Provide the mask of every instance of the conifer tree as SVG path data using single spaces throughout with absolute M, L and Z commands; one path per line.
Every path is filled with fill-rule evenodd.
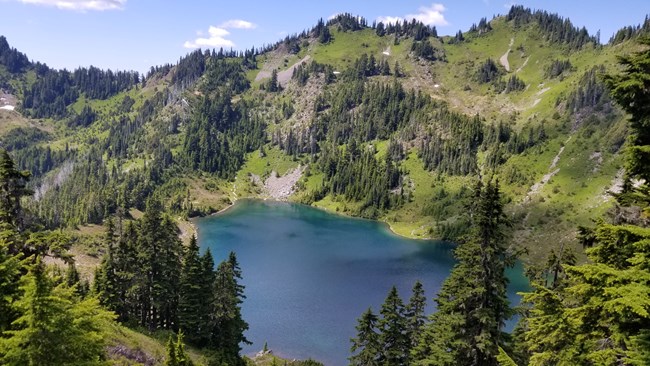
M 45 271 L 45 267 L 39 258 L 24 278 L 22 288 L 24 296 L 15 304 L 21 315 L 12 325 L 12 329 L 5 332 L 5 337 L 0 338 L 0 359 L 4 365 L 51 365 L 74 364 L 96 364 L 105 358 L 106 324 L 113 319 L 113 315 L 100 307 L 96 299 L 90 298 L 81 301 L 77 300 L 72 289 L 62 284 L 55 287 Z
M 565 274 L 559 287 L 556 281 L 548 288 L 545 280 L 533 282 L 534 292 L 524 294 L 524 301 L 531 305 L 527 319 L 525 337 L 530 356 L 530 365 L 563 364 L 641 365 L 650 364 L 650 247 L 650 231 L 645 220 L 623 214 L 612 223 L 601 219 L 594 228 L 579 228 L 579 238 L 587 250 L 590 262 L 582 265 L 565 265 L 561 267 Z M 650 205 L 650 189 L 648 183 L 650 176 L 650 92 L 647 86 L 650 78 L 650 39 L 640 40 L 644 49 L 619 60 L 625 69 L 622 74 L 608 75 L 605 79 L 616 102 L 630 114 L 631 137 L 623 192 L 617 195 L 617 203 L 622 206 L 635 207 L 647 216 Z M 634 178 L 642 182 L 636 186 L 628 183 Z
M 193 235 L 188 246 L 185 251 L 180 279 L 179 313 L 179 328 L 186 333 L 189 341 L 194 344 L 201 346 L 205 345 L 209 334 L 208 330 L 208 318 L 210 306 L 210 295 L 211 291 L 210 287 L 206 288 L 204 275 L 205 276 L 203 263 L 199 255 L 199 248 L 197 242 L 196 236 Z M 210 267 L 210 274 L 213 270 Z M 208 278 L 212 278 L 211 274 Z
M 458 261 L 436 298 L 438 311 L 431 316 L 431 322 L 425 327 L 417 347 L 412 352 L 416 364 L 425 365 L 497 365 L 497 358 L 503 339 L 501 330 L 505 321 L 511 314 L 506 295 L 507 279 L 504 272 L 507 262 L 504 231 L 505 219 L 498 184 L 489 182 L 484 186 L 479 181 L 474 191 L 474 200 L 469 209 L 472 228 L 469 237 L 457 247 L 454 253 Z
M 0 149 L 0 195 L 2 202 L 0 206 L 0 334 L 8 328 L 17 315 L 12 303 L 20 296 L 19 279 L 23 268 L 21 251 L 24 241 L 18 231 L 16 217 L 21 216 L 20 200 L 22 196 L 29 194 L 24 185 L 29 177 L 15 170 L 11 157 L 4 150 Z
M 11 306 L 19 295 L 18 283 L 18 279 L 20 275 L 21 262 L 18 256 L 10 253 L 10 246 L 7 239 L 17 236 L 9 227 L 0 233 L 0 334 L 8 328 L 15 316 L 15 309 Z M 9 226 L 4 223 L 0 223 L 0 227 L 5 226 Z
M 176 345 L 173 340 L 173 337 L 170 335 L 167 342 L 166 347 L 167 357 L 165 361 L 165 366 L 179 366 L 179 364 L 178 360 L 176 356 Z
M 271 74 L 271 76 L 268 83 L 267 90 L 270 92 L 276 92 L 280 91 L 280 87 L 278 81 L 278 73 L 276 69 L 274 69 Z
M 17 170 L 14 162 L 6 150 L 0 148 L 0 221 L 9 224 L 19 231 L 22 229 L 22 221 L 21 198 L 32 193 L 26 186 L 30 176 L 29 172 L 22 172 Z
M 426 304 L 426 300 L 422 283 L 418 280 L 414 285 L 412 291 L 412 295 L 405 308 L 405 313 L 407 324 L 407 332 L 410 343 L 410 347 L 415 347 L 420 337 L 421 331 L 426 321 L 425 310 Z
M 410 343 L 407 332 L 407 320 L 404 314 L 404 306 L 395 286 L 393 286 L 383 304 L 380 313 L 382 317 L 378 322 L 378 327 L 380 331 L 379 342 L 382 350 L 380 362 L 387 365 L 405 365 L 409 364 Z
M 165 366 L 193 366 L 194 364 L 185 349 L 185 345 L 183 342 L 183 332 L 179 331 L 176 336 L 176 342 L 174 342 L 172 336 L 169 337 L 166 348 L 167 352 L 167 358 L 165 361 Z
M 349 358 L 351 366 L 379 366 L 381 358 L 381 347 L 377 330 L 378 317 L 373 313 L 371 308 L 368 308 L 358 320 L 356 328 L 357 334 L 356 338 L 351 339 L 352 344 L 351 349 L 352 356 Z
M 241 313 L 241 304 L 243 300 L 243 286 L 238 283 L 241 273 L 235 254 L 231 252 L 228 259 L 220 263 L 216 270 L 214 286 L 211 323 L 212 329 L 210 348 L 215 351 L 213 359 L 233 365 L 241 365 L 243 361 L 239 354 L 241 350 L 240 343 L 249 343 L 244 334 L 249 325 L 243 320 Z

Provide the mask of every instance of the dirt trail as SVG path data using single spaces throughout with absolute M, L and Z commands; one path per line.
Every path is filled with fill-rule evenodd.
M 558 163 L 567 143 L 571 140 L 571 135 L 565 142 L 551 162 L 548 173 L 544 175 L 540 181 L 535 183 L 531 187 L 529 191 L 524 199 L 524 203 L 527 203 L 531 201 L 533 196 L 539 193 L 552 177 L 557 174 L 561 169 L 556 167 Z
M 536 93 L 536 96 L 539 97 L 535 99 L 532 105 L 532 107 L 536 106 L 542 100 L 541 95 L 551 89 L 550 87 L 545 87 L 547 88 L 542 89 Z M 540 84 L 540 87 L 544 86 L 544 84 Z
M 511 38 L 508 49 L 502 57 L 501 55 L 500 61 L 501 65 L 509 72 L 510 71 L 510 67 L 508 59 L 509 54 L 511 51 L 512 46 L 514 43 L 514 38 Z
M 524 62 L 516 71 L 516 73 L 519 73 L 527 64 L 530 58 L 530 56 L 528 56 Z

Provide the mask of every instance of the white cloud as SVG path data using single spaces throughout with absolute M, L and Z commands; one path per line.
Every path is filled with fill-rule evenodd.
M 92 10 L 96 11 L 113 10 L 122 10 L 127 1 L 128 0 L 17 0 L 23 3 L 46 6 L 52 6 L 57 8 L 66 10 L 85 11 Z
M 504 8 L 505 8 L 509 10 L 512 6 L 517 5 L 519 4 L 515 1 L 510 1 L 505 3 L 504 4 Z
M 257 25 L 251 22 L 239 19 L 233 19 L 225 22 L 220 25 L 219 27 L 226 29 L 226 28 L 245 29 L 254 29 L 258 26 Z
M 183 46 L 186 48 L 197 48 L 204 47 L 208 48 L 223 47 L 233 47 L 236 45 L 231 40 L 224 38 L 231 33 L 225 29 L 213 26 L 210 26 L 208 30 L 208 37 L 199 37 L 192 41 L 186 41 Z
M 381 16 L 377 18 L 377 21 L 386 24 L 394 24 L 399 22 L 399 23 L 403 22 L 404 18 L 396 16 Z
M 199 48 L 203 47 L 207 48 L 226 47 L 234 47 L 235 43 L 232 40 L 225 38 L 231 34 L 227 29 L 254 29 L 258 26 L 251 22 L 239 19 L 232 19 L 222 23 L 218 26 L 210 26 L 206 37 L 200 29 L 196 33 L 198 38 L 193 41 L 186 41 L 182 46 L 186 48 Z
M 332 20 L 336 18 L 338 16 L 344 13 L 338 12 L 336 13 L 335 13 L 331 15 L 326 19 L 328 20 Z
M 409 21 L 415 19 L 427 25 L 436 26 L 444 26 L 449 24 L 445 18 L 443 13 L 446 9 L 443 4 L 435 3 L 430 6 L 424 6 L 419 8 L 417 13 L 413 14 L 408 14 L 403 17 L 395 16 L 382 16 L 377 18 L 377 20 L 386 23 L 394 23 L 403 21 L 405 19 Z

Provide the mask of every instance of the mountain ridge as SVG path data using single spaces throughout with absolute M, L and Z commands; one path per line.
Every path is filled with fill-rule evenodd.
M 11 70 L 28 69 L 25 73 L 3 73 L 2 88 L 13 89 L 27 120 L 15 113 L 2 118 L 18 125 L 36 126 L 49 136 L 26 142 L 34 146 L 17 150 L 23 168 L 36 157 L 47 160 L 35 177 L 59 177 L 63 161 L 74 161 L 87 154 L 94 141 L 105 139 L 102 159 L 108 176 L 150 169 L 147 164 L 163 161 L 158 180 L 139 194 L 159 194 L 169 207 L 185 216 L 219 209 L 237 197 L 256 196 L 263 188 L 249 177 L 259 176 L 262 183 L 272 172 L 282 175 L 302 164 L 307 168 L 291 199 L 335 211 L 380 219 L 389 223 L 397 234 L 415 237 L 454 237 L 462 205 L 450 203 L 451 197 L 462 202 L 463 185 L 468 186 L 476 173 L 496 172 L 513 204 L 508 207 L 522 241 L 546 241 L 546 226 L 560 224 L 567 227 L 562 235 L 572 236 L 576 224 L 586 224 L 606 209 L 605 192 L 617 179 L 621 159 L 617 153 L 625 137 L 624 115 L 603 98 L 602 90 L 585 98 L 600 81 L 586 76 L 598 64 L 610 69 L 616 55 L 628 51 L 629 40 L 644 32 L 648 25 L 623 28 L 608 45 L 597 45 L 597 39 L 556 15 L 514 6 L 507 15 L 481 21 L 467 32 L 438 38 L 435 29 L 415 22 L 392 25 L 367 24 L 367 20 L 344 13 L 326 23 L 321 20 L 313 28 L 258 51 L 194 51 L 175 64 L 152 67 L 141 83 L 139 73 L 103 71 L 92 67 L 48 79 L 48 67 L 40 63 L 25 65 L 26 56 L 15 50 Z M 498 139 L 491 147 L 482 142 L 469 150 L 477 170 L 471 175 L 440 172 L 440 162 L 449 163 L 444 154 L 458 154 L 449 142 L 452 125 L 446 127 L 424 124 L 358 143 L 367 144 L 380 162 L 390 149 L 398 161 L 397 185 L 386 188 L 387 200 L 403 200 L 392 208 L 376 209 L 344 193 L 318 193 L 327 178 L 314 162 L 320 152 L 307 153 L 308 145 L 324 143 L 323 138 L 308 143 L 316 120 L 330 112 L 325 98 L 346 78 L 362 77 L 364 85 L 380 87 L 393 84 L 442 102 L 461 116 L 480 115 L 482 130 L 475 138 Z M 247 104 L 247 113 L 258 116 L 245 125 L 224 128 L 256 128 L 259 133 L 252 145 L 233 132 L 217 129 L 232 150 L 235 139 L 244 145 L 230 161 L 232 172 L 214 175 L 190 171 L 190 179 L 164 170 L 180 171 L 173 161 L 186 159 L 188 125 L 201 99 L 228 84 L 233 112 Z M 60 85 L 59 101 L 39 101 L 41 113 L 35 107 L 41 83 Z M 84 217 L 51 220 L 49 225 L 99 223 L 105 212 L 97 211 Z M 389 76 L 377 70 L 349 76 L 364 53 L 366 63 L 387 64 Z M 546 77 L 553 62 L 565 60 L 571 65 L 552 77 Z M 270 91 L 268 85 L 274 70 L 283 75 L 277 91 Z M 437 149 L 444 155 L 428 163 L 423 152 Z M 366 109 L 364 101 L 343 114 L 350 116 Z M 558 28 L 544 24 L 561 24 L 563 35 L 553 36 Z M 576 167 L 590 166 L 576 177 Z M 103 86 L 83 80 L 106 80 Z M 599 146 L 591 151 L 583 151 L 586 145 Z M 152 146 L 135 148 L 136 141 Z M 574 106 L 571 111 L 565 106 L 569 99 Z M 447 115 L 444 105 L 437 115 Z M 483 67 L 489 73 L 481 80 Z M 285 80 L 290 71 L 294 78 Z

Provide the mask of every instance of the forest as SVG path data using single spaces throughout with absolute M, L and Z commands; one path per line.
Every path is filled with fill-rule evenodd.
M 212 253 L 201 249 L 196 235 L 183 235 L 182 225 L 190 218 L 210 214 L 242 197 L 262 197 L 266 179 L 303 168 L 289 199 L 348 215 L 396 222 L 418 239 L 439 238 L 455 242 L 455 266 L 432 301 L 437 311 L 427 314 L 422 282 L 416 282 L 407 301 L 392 287 L 380 308 L 359 313 L 348 361 L 355 365 L 650 365 L 650 187 L 650 91 L 650 21 L 620 29 L 607 44 L 559 15 L 515 5 L 503 17 L 485 18 L 453 36 L 439 36 L 436 28 L 415 20 L 383 24 L 344 12 L 270 45 L 243 51 L 195 50 L 174 63 L 151 67 L 148 73 L 104 70 L 92 66 L 66 71 L 32 61 L 0 35 L 0 89 L 20 99 L 15 112 L 0 117 L 17 125 L 0 132 L 0 365 L 133 364 L 109 355 L 114 334 L 126 328 L 166 340 L 165 356 L 157 362 L 172 366 L 197 364 L 218 365 L 251 365 L 251 358 L 241 354 L 249 325 L 241 312 L 247 293 L 242 281 L 249 269 L 240 267 L 236 252 L 216 264 Z M 502 28 L 525 34 L 532 47 L 517 39 L 511 60 L 522 72 L 508 70 L 496 54 L 481 51 Z M 506 270 L 524 259 L 531 288 L 519 306 L 508 303 Z M 78 265 L 79 249 L 98 260 L 91 273 L 83 273 Z M 345 58 L 326 53 L 339 42 L 356 42 Z M 536 52 L 545 52 L 534 76 L 524 68 Z M 504 332 L 505 322 L 515 315 L 519 320 L 512 333 Z M 88 226 L 102 229 L 91 238 L 78 234 Z M 286 362 L 291 365 L 320 365 L 316 360 Z M 610 178 L 620 179 L 620 190 L 610 189 Z M 602 52 L 625 44 L 624 52 Z

